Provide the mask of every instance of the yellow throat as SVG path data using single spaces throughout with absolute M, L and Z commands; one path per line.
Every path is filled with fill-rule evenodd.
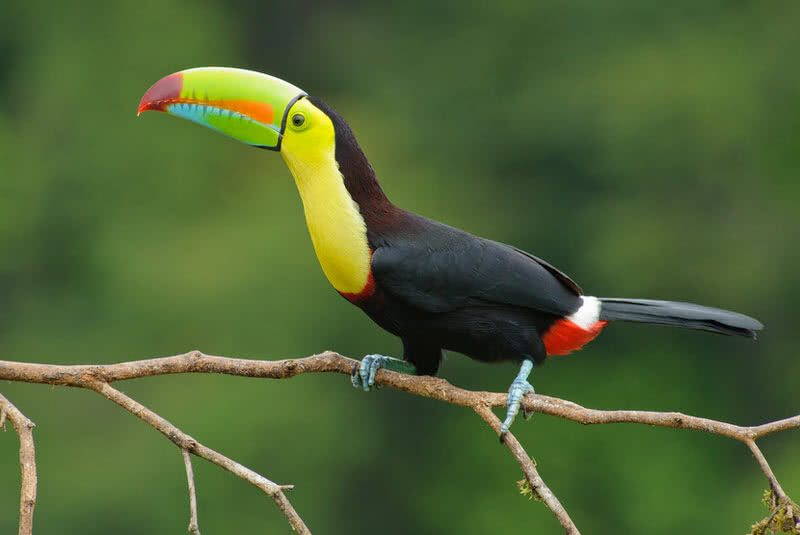
M 344 180 L 335 158 L 335 134 L 333 124 L 328 116 L 306 99 L 300 99 L 290 108 L 285 132 L 281 147 L 281 153 L 295 180 L 302 199 L 307 224 L 317 257 L 326 276 L 335 289 L 341 293 L 358 294 L 366 287 L 370 271 L 370 252 L 367 239 L 366 225 L 357 205 L 345 187 Z M 301 125 L 294 124 L 293 118 L 298 115 L 304 117 Z

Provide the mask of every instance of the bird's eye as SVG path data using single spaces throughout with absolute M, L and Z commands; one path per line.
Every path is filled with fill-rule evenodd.
M 292 116 L 292 123 L 295 127 L 299 127 L 303 125 L 305 121 L 305 117 L 301 114 L 296 114 Z

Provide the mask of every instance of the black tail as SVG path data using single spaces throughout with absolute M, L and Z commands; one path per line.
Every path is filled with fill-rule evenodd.
M 756 332 L 764 327 L 758 320 L 742 314 L 725 310 L 693 304 L 667 301 L 643 299 L 601 298 L 600 320 L 637 322 L 660 325 L 676 326 L 686 328 L 704 330 L 727 335 L 734 335 L 752 338 L 756 338 Z

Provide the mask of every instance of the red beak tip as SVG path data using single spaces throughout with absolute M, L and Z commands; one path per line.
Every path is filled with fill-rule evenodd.
M 144 111 L 152 110 L 165 111 L 163 107 L 159 104 L 169 100 L 177 99 L 180 95 L 183 83 L 182 73 L 178 72 L 167 76 L 157 82 L 145 93 L 140 102 L 138 109 L 137 116 Z

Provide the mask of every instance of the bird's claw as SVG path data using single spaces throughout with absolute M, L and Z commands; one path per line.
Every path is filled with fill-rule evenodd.
M 518 379 L 513 381 L 509 389 L 507 400 L 507 415 L 501 427 L 500 440 L 504 441 L 505 434 L 508 432 L 514 420 L 520 409 L 521 402 L 526 394 L 530 392 L 535 392 L 533 386 L 526 380 L 520 380 Z M 527 421 L 533 414 L 523 408 L 523 416 Z
M 363 388 L 363 390 L 368 391 L 374 386 L 379 389 L 382 385 L 375 385 L 375 379 L 377 371 L 382 368 L 401 373 L 410 374 L 416 374 L 416 369 L 415 365 L 407 361 L 376 354 L 365 356 L 357 367 L 354 367 L 351 373 L 351 382 L 354 388 Z
M 522 400 L 527 393 L 535 393 L 534 388 L 527 379 L 530 372 L 533 368 L 533 362 L 529 360 L 525 360 L 522 365 L 519 374 L 511 384 L 508 391 L 507 402 L 507 415 L 501 427 L 500 438 L 500 442 L 502 443 L 520 409 Z M 523 408 L 523 416 L 527 421 L 533 413 Z
M 381 355 L 367 355 L 362 360 L 359 366 L 354 368 L 351 374 L 351 382 L 354 388 L 363 388 L 364 391 L 370 391 L 374 385 L 376 372 L 381 368 L 385 366 L 387 362 L 395 359 Z

